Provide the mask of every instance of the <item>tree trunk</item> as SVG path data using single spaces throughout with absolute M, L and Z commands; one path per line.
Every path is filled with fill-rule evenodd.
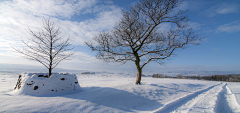
M 49 79 L 52 74 L 52 68 L 50 66 L 49 71 L 49 77 L 48 75 Z
M 142 71 L 141 69 L 138 69 L 138 72 L 136 82 L 135 84 L 139 85 L 137 84 L 141 85 L 141 81 Z
M 50 51 L 49 49 L 50 55 L 49 54 L 50 60 L 49 64 L 50 62 L 49 67 L 49 79 L 52 74 L 52 65 L 53 59 L 52 54 L 53 50 L 52 52 L 53 46 L 53 38 L 50 30 Z
M 142 73 L 142 69 L 140 65 L 140 60 L 139 56 L 137 52 L 134 52 L 134 56 L 136 57 L 135 64 L 137 68 L 138 73 L 137 76 L 136 83 L 134 84 L 136 84 L 139 85 L 137 84 L 141 85 L 141 79 Z
M 140 66 L 140 60 L 138 56 L 137 55 L 135 63 L 137 68 L 138 74 L 137 75 L 136 84 L 138 85 L 139 84 L 140 86 L 141 82 L 142 70 L 142 68 Z

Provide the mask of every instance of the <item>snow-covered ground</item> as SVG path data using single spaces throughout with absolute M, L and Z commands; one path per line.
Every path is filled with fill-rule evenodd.
M 188 113 L 186 112 L 194 113 L 198 112 L 217 113 L 229 113 L 233 112 L 238 113 L 240 112 L 240 83 L 235 83 L 219 82 L 195 80 L 177 79 L 162 79 L 147 77 L 142 77 L 142 85 L 135 85 L 134 82 L 136 77 L 125 75 L 111 74 L 77 75 L 79 83 L 81 87 L 79 91 L 73 94 L 63 95 L 47 95 L 43 96 L 23 95 L 12 95 L 12 92 L 16 84 L 19 74 L 8 74 L 0 73 L 0 112 L 65 112 L 98 112 L 96 113 L 105 112 L 146 112 L 167 113 L 171 112 L 176 113 Z

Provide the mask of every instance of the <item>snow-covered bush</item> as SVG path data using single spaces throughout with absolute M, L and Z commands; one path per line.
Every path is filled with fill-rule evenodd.
M 77 77 L 75 74 L 63 73 L 52 73 L 52 77 L 51 75 L 50 78 L 46 78 L 48 77 L 48 73 L 23 73 L 25 74 L 21 74 L 21 78 L 20 76 L 15 88 L 14 94 L 20 95 L 23 94 L 29 95 L 44 96 L 50 95 L 69 94 L 74 93 L 79 91 L 80 87 Z

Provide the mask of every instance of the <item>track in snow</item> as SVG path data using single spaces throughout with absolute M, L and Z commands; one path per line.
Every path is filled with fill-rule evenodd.
M 232 89 L 228 89 L 230 88 L 226 85 L 225 89 L 226 93 L 225 98 L 226 96 L 226 100 L 231 110 L 231 112 L 236 113 L 240 113 L 240 106 L 236 98 L 235 94 L 232 94 L 234 93 L 230 90 Z
M 227 88 L 226 90 L 227 85 L 226 83 L 223 87 L 222 85 L 222 90 L 219 92 L 218 97 L 216 102 L 215 111 L 217 113 L 232 113 L 231 109 L 227 102 L 227 97 L 226 99 L 225 95 L 227 92 Z
M 162 107 L 157 110 L 155 110 L 155 113 L 162 113 L 177 112 L 174 110 L 176 110 L 182 106 L 185 106 L 183 105 L 187 104 L 187 106 L 193 106 L 202 96 L 206 95 L 208 95 L 203 93 L 207 93 L 212 89 L 218 86 L 222 87 L 221 86 L 224 84 L 220 83 L 220 84 L 214 85 L 209 87 L 205 89 L 203 89 L 199 91 L 197 91 L 184 97 L 180 98 L 179 99 L 168 104 Z M 191 109 L 187 109 L 183 110 L 184 109 L 180 110 L 180 112 L 187 111 L 191 111 Z M 189 102 L 191 103 L 188 103 Z

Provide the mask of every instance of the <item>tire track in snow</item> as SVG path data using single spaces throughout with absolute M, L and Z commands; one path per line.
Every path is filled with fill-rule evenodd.
M 235 94 L 232 93 L 232 92 L 226 84 L 225 88 L 226 92 L 226 100 L 230 108 L 233 113 L 240 113 L 240 107 L 239 102 L 238 104 L 236 97 L 235 98 Z
M 181 113 L 194 112 L 214 112 L 214 107 L 215 109 L 216 102 L 218 98 L 219 92 L 222 91 L 222 87 L 225 85 L 221 83 L 220 85 L 216 86 L 213 88 L 205 92 L 204 92 L 196 97 L 189 101 L 188 102 L 172 112 L 176 113 L 180 113 L 179 112 Z
M 217 113 L 232 113 L 231 109 L 227 102 L 227 97 L 226 99 L 225 95 L 227 92 L 227 88 L 226 90 L 227 85 L 226 83 L 223 87 L 222 85 L 222 90 L 219 92 L 218 97 L 216 102 L 215 111 Z
M 175 101 L 172 102 L 164 106 L 159 108 L 160 109 L 155 110 L 154 113 L 167 113 L 171 112 L 184 105 L 193 99 L 197 97 L 205 92 L 206 92 L 217 86 L 221 85 L 222 83 L 215 85 L 209 87 L 195 92 L 186 96 L 180 98 Z

